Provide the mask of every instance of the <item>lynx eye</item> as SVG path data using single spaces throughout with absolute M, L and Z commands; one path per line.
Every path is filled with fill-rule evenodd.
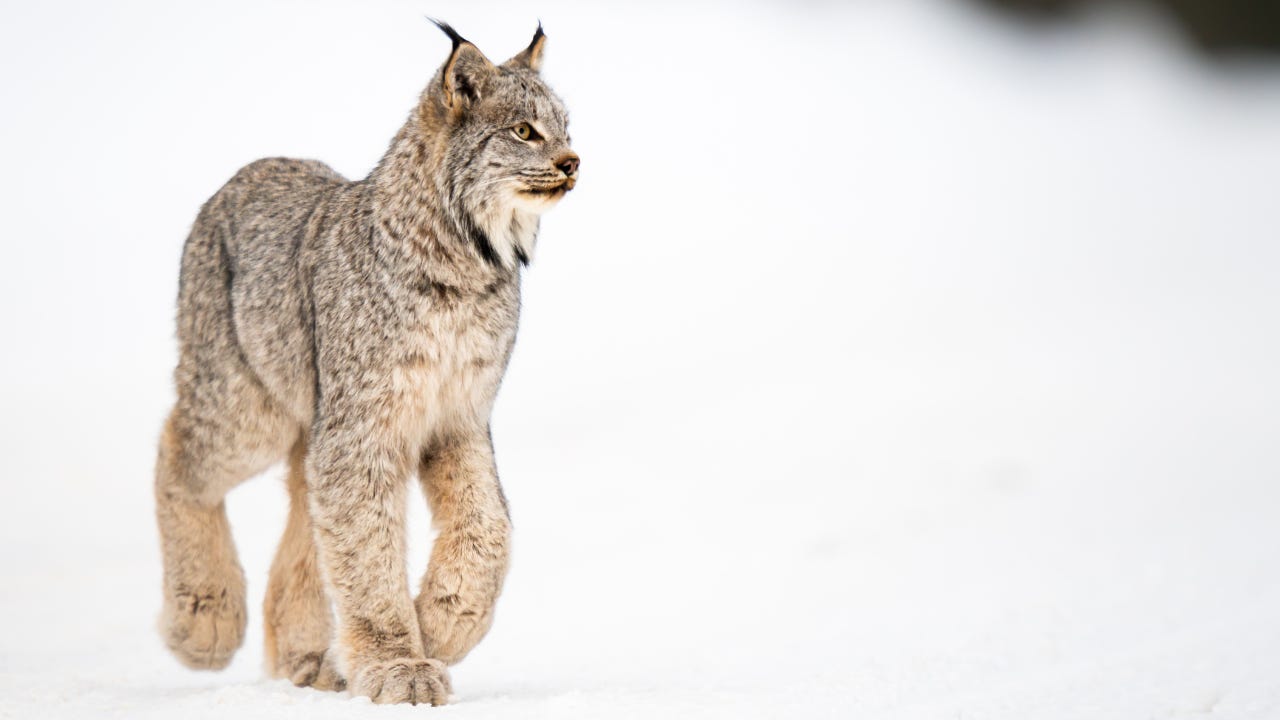
M 541 138 L 529 123 L 521 123 L 511 128 L 517 137 L 523 141 L 527 141 Z

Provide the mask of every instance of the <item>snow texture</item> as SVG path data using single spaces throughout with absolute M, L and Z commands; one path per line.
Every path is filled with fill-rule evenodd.
M 871 0 L 855 3 L 750 4 L 180 3 L 11 3 L 0 31 L 4 242 L 0 539 L 0 718 L 811 718 L 1280 718 L 1280 97 L 1280 67 L 1203 65 L 1151 16 L 1095 14 L 1068 28 L 1031 32 L 957 1 Z M 457 702 L 445 708 L 385 707 L 264 678 L 259 607 L 286 500 L 278 468 L 236 490 L 228 499 L 254 610 L 246 646 L 224 673 L 189 672 L 167 655 L 155 631 L 161 584 L 150 487 L 155 440 L 172 396 L 173 312 L 180 244 L 201 202 L 242 164 L 269 154 L 321 158 L 352 178 L 369 171 L 449 47 L 422 13 L 449 20 L 495 59 L 522 49 L 540 16 L 550 38 L 545 74 L 567 101 L 583 166 L 580 187 L 549 215 L 527 280 L 522 334 L 494 417 L 494 439 L 516 526 L 514 563 L 491 635 L 453 673 Z M 423 502 L 413 496 L 411 575 L 423 572 L 430 535 Z

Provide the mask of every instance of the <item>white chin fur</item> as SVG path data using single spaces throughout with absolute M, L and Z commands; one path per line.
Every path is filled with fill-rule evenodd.
M 552 207 L 563 197 L 563 193 L 552 195 L 538 195 L 516 191 L 511 198 L 512 205 L 516 208 L 535 215 L 539 215 Z

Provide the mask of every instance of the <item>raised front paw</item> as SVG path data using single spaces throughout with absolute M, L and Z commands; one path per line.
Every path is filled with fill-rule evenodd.
M 190 667 L 197 669 L 221 669 L 227 666 L 242 642 L 246 623 L 244 592 L 226 588 L 217 591 L 197 592 L 180 592 L 166 598 L 161 624 L 166 643 L 177 658 Z
M 417 598 L 416 605 L 426 655 L 437 658 L 451 665 L 460 661 L 483 637 L 492 625 L 493 617 L 491 602 L 467 602 L 458 594 L 434 595 L 429 588 Z
M 351 694 L 371 697 L 374 703 L 385 704 L 400 703 L 442 705 L 447 703 L 451 688 L 445 664 L 435 659 L 410 659 L 406 658 L 367 666 L 355 672 L 350 685 Z

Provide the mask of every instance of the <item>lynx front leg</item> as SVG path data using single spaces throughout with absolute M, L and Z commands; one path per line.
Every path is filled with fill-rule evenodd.
M 351 693 L 370 697 L 375 703 L 446 703 L 450 688 L 444 664 L 425 656 L 404 568 L 404 493 L 409 467 L 402 451 L 382 445 L 365 430 L 342 429 L 318 434 L 307 467 L 311 512 L 319 554 L 334 602 L 339 631 L 337 636 Z
M 454 665 L 476 645 L 492 625 L 494 604 L 501 590 L 507 568 L 511 527 L 505 500 L 496 474 L 491 443 L 486 434 L 447 444 L 433 450 L 421 462 L 420 479 L 433 514 L 433 524 L 439 532 L 432 551 L 429 568 L 424 577 L 416 606 L 426 654 Z
M 298 686 L 311 686 L 321 690 L 343 690 L 347 682 L 334 668 L 334 653 L 330 652 L 331 622 L 329 600 L 320 575 L 308 505 L 305 471 L 306 444 L 300 440 L 291 453 L 287 482 L 290 500 L 290 509 L 285 531 L 271 569 L 264 607 L 266 658 L 268 670 L 274 677 L 286 678 Z

